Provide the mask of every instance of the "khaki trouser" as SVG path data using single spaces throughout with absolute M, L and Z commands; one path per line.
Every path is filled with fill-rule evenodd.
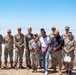
M 17 65 L 18 61 L 19 58 L 19 66 L 21 64 L 22 66 L 23 59 L 24 49 L 21 49 L 21 50 L 17 48 L 16 47 L 15 54 L 15 65 Z
M 65 62 L 65 69 L 68 70 L 72 71 L 73 67 L 73 63 L 74 57 L 74 51 L 70 52 L 69 54 L 71 58 L 71 62 L 69 63 Z M 64 56 L 68 53 L 64 52 Z
M 69 62 L 71 63 L 65 63 L 65 69 L 68 70 L 72 71 L 73 67 L 73 62 Z
M 29 49 L 28 53 L 24 53 L 26 54 L 26 63 L 27 67 L 31 67 L 31 63 L 30 56 L 30 51 Z
M 38 64 L 40 67 L 41 69 L 42 67 L 42 62 L 41 58 L 42 56 L 40 52 L 39 54 L 39 58 L 38 56 L 39 60 Z
M 4 53 L 4 57 L 5 61 L 4 61 L 6 65 L 7 63 L 8 54 L 10 58 L 10 63 L 13 64 L 13 48 L 10 49 L 6 48 L 5 47 Z
M 53 56 L 53 50 L 50 49 L 51 61 L 51 65 L 53 64 L 53 60 L 52 62 Z
M 61 50 L 54 52 L 53 50 L 52 59 L 52 64 L 55 69 L 57 65 L 61 70 L 62 66 L 62 50 Z
M 32 68 L 37 69 L 39 60 L 39 54 L 37 52 L 36 54 L 32 53 L 31 62 L 31 64 Z

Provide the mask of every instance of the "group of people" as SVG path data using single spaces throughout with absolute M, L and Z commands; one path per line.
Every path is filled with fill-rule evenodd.
M 73 34 L 72 36 L 72 32 L 70 32 L 70 29 L 67 25 L 65 28 L 65 33 L 61 35 L 60 34 L 60 33 L 57 29 L 56 31 L 56 27 L 52 26 L 54 27 L 51 28 L 52 32 L 51 34 L 47 35 L 45 29 L 43 28 L 40 29 L 41 34 L 35 33 L 33 35 L 32 30 L 32 28 L 30 27 L 26 30 L 29 32 L 25 35 L 21 33 L 22 28 L 21 30 L 20 26 L 17 30 L 18 32 L 15 36 L 11 35 L 11 30 L 9 29 L 7 30 L 7 34 L 3 39 L 3 37 L 0 33 L 0 70 L 1 68 L 1 64 L 2 48 L 2 44 L 4 44 L 5 45 L 4 50 L 4 68 L 8 67 L 7 66 L 8 61 L 7 60 L 9 54 L 10 60 L 11 68 L 15 68 L 16 70 L 18 68 L 17 64 L 19 63 L 19 68 L 25 68 L 22 65 L 23 61 L 23 57 L 24 51 L 25 50 L 26 61 L 26 65 L 27 69 L 31 69 L 31 67 L 33 71 L 31 72 L 37 72 L 38 67 L 39 68 L 43 68 L 43 69 L 42 73 L 43 72 L 47 75 L 48 73 L 48 65 L 49 53 L 51 56 L 51 61 L 50 61 L 52 65 L 51 67 L 53 70 L 53 72 L 56 72 L 57 71 L 57 67 L 58 67 L 58 71 L 59 75 L 62 75 L 61 69 L 62 71 L 62 66 L 64 65 L 66 72 L 66 74 L 71 75 L 73 67 L 74 54 L 75 46 L 76 48 L 75 44 L 75 40 Z M 14 44 L 15 46 L 15 61 L 14 63 L 13 61 L 13 56 Z M 65 61 L 64 58 L 66 59 L 67 57 L 65 56 L 69 56 L 71 59 L 71 61 L 69 62 Z M 14 64 L 13 66 L 13 62 Z

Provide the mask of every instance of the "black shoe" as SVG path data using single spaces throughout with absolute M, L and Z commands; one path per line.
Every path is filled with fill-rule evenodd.
M 29 66 L 29 69 L 31 69 L 31 66 Z
M 14 69 L 14 66 L 11 66 L 11 69 Z
M 16 64 L 15 65 L 13 68 L 17 70 L 18 68 Z
M 72 73 L 72 71 L 70 71 L 69 70 L 68 75 L 71 75 Z
M 5 64 L 3 68 L 7 68 L 7 64 L 6 66 Z
M 68 74 L 68 70 L 66 70 L 66 74 Z
M 21 65 L 20 64 L 19 68 L 23 69 L 25 68 Z

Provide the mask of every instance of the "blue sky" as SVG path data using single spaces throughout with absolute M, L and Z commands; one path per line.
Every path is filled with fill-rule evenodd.
M 22 27 L 23 31 L 23 32 L 25 35 L 27 31 L 27 27 L 31 26 L 33 28 L 33 32 L 39 32 L 39 29 L 42 27 L 44 27 L 49 35 L 50 31 L 51 33 L 51 28 L 52 26 L 56 26 L 58 30 L 62 33 L 64 33 L 64 27 L 68 25 L 68 26 L 72 27 L 70 28 L 73 33 L 75 36 L 76 37 L 75 31 L 76 29 L 75 25 L 76 27 L 76 0 L 0 0 L 0 33 L 4 35 L 5 37 L 7 29 L 11 28 L 9 29 L 11 29 L 13 34 L 16 34 L 17 30 L 16 32 L 17 27 Z
M 75 34 L 76 28 L 76 0 L 0 0 L 0 33 L 4 36 L 6 35 L 7 29 L 11 28 L 10 29 L 12 30 L 12 34 L 15 35 L 17 33 L 17 29 L 18 27 L 22 27 L 22 33 L 26 34 L 27 33 L 27 29 L 30 25 L 33 29 L 33 32 L 39 32 L 37 33 L 41 32 L 38 30 L 42 27 L 44 27 L 48 35 L 51 31 L 51 27 L 54 26 L 58 27 L 57 28 L 57 30 L 59 30 L 61 34 L 64 33 L 64 27 L 68 25 L 73 33 L 75 37 L 76 40 L 76 32 Z M 3 62 L 4 60 L 4 55 L 2 58 Z

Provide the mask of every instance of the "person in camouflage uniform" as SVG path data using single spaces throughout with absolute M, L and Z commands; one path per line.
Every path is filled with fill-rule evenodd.
M 51 40 L 55 37 L 54 32 L 56 31 L 56 27 L 52 26 L 51 31 L 52 29 L 52 33 L 49 34 L 49 36 Z
M 39 59 L 40 46 L 40 43 L 38 39 L 38 34 L 36 33 L 35 32 L 33 38 L 29 43 L 29 48 L 31 51 L 30 50 L 31 54 L 31 64 L 33 71 L 33 72 L 37 72 L 38 65 L 40 57 Z
M 56 27 L 52 26 L 51 31 L 52 29 L 52 33 L 49 34 L 49 37 L 51 41 L 55 36 L 54 33 L 56 31 Z M 52 53 L 53 53 L 51 49 L 50 49 L 51 61 L 51 66 L 53 62 L 52 61 Z M 52 69 L 54 67 L 52 66 L 49 68 Z
M 71 27 L 67 26 L 65 28 L 65 32 L 66 33 L 62 34 L 62 37 L 65 41 L 68 37 L 68 34 L 70 30 L 70 28 Z M 72 39 L 74 39 L 74 36 L 72 36 Z
M 58 64 L 58 71 L 59 75 L 62 75 L 61 69 L 62 67 L 62 60 L 61 62 L 62 58 L 62 49 L 64 45 L 64 41 L 62 37 L 59 35 L 59 31 L 56 30 L 54 33 L 55 37 L 52 39 L 50 44 L 52 52 L 52 65 L 54 69 L 54 72 L 56 72 L 56 67 Z
M 64 55 L 68 54 L 68 56 L 69 54 L 71 58 L 71 62 L 69 63 L 65 62 L 65 66 L 66 72 L 67 74 L 71 75 L 71 74 L 73 67 L 74 54 L 75 46 L 75 40 L 71 38 L 73 37 L 72 32 L 69 32 L 68 34 L 68 38 L 64 41 L 64 45 L 63 49 L 64 51 Z
M 16 30 L 18 30 L 18 33 L 14 36 L 15 48 L 16 46 L 15 55 L 15 68 L 17 68 L 18 58 L 19 60 L 19 68 L 22 68 L 23 69 L 22 63 L 23 61 L 24 47 L 24 36 L 21 32 L 22 29 L 20 27 Z
M 1 70 L 1 66 L 2 60 L 1 62 L 2 51 L 2 47 L 3 37 L 0 33 L 0 68 Z
M 12 34 L 11 36 L 11 31 L 12 30 L 8 29 L 7 34 L 4 38 L 4 42 L 5 46 L 4 51 L 4 57 L 5 61 L 4 59 L 5 67 L 4 65 L 5 69 L 7 66 L 7 62 L 8 54 L 9 54 L 11 66 L 12 69 L 13 67 L 13 46 L 14 40 Z
M 66 26 L 65 28 L 65 32 L 66 33 L 62 34 L 62 37 L 65 41 L 68 37 L 68 34 L 70 30 L 69 26 Z
M 70 28 L 71 27 L 67 26 L 65 28 L 65 33 L 63 35 L 62 33 L 62 37 L 65 41 L 68 37 L 68 34 L 70 30 Z M 62 64 L 63 66 L 62 68 L 64 71 L 65 67 L 65 63 L 63 59 L 64 59 L 64 58 L 65 53 L 63 49 L 62 51 L 62 62 L 63 60 Z M 74 36 L 72 36 L 72 39 L 74 39 Z
M 30 32 L 32 32 L 32 28 L 30 27 L 26 30 L 28 30 L 28 32 L 25 36 L 24 40 L 25 50 L 26 59 L 26 63 L 27 69 L 30 69 L 31 67 L 30 55 L 29 42 L 29 41 L 33 39 L 33 34 Z

